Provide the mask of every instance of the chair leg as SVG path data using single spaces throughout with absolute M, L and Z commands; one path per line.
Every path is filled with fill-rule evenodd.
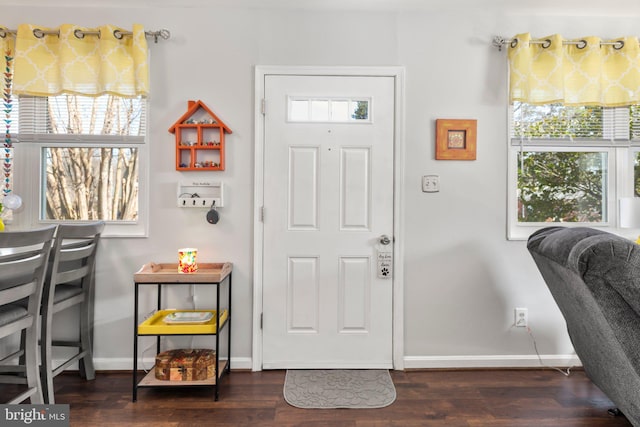
M 30 396 L 30 400 L 31 404 L 42 404 L 44 403 L 42 386 L 39 374 L 38 361 L 37 352 L 38 354 L 38 343 L 37 324 L 35 323 L 26 330 L 26 334 L 24 336 L 24 363 L 26 374 L 27 387 L 36 389 L 36 392 Z
M 85 297 L 85 299 L 82 303 L 80 309 L 80 341 L 81 345 L 80 352 L 84 352 L 84 356 L 79 361 L 79 369 L 81 377 L 87 380 L 95 380 L 95 371 L 93 363 L 92 340 L 92 332 L 91 328 L 92 324 L 91 317 L 90 302 L 88 297 Z
M 20 337 L 20 349 L 24 350 L 26 347 L 26 331 L 24 328 L 21 332 Z M 19 365 L 26 366 L 26 363 L 24 351 L 23 352 L 19 357 L 18 362 Z
M 40 352 L 41 356 L 40 377 L 42 384 L 42 390 L 44 401 L 48 404 L 55 404 L 53 383 L 52 338 L 51 334 L 52 324 L 52 314 L 47 310 L 43 310 L 41 318 L 41 335 Z

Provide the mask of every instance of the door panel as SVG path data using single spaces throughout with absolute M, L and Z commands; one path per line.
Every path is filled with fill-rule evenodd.
M 318 261 L 318 257 L 292 257 L 288 259 L 287 303 L 288 333 L 317 333 L 319 321 L 319 302 L 318 298 L 319 292 Z
M 289 230 L 317 230 L 318 226 L 317 222 L 318 218 L 318 198 L 319 200 L 318 187 L 319 182 L 318 171 L 319 147 L 290 147 L 289 152 L 289 168 L 290 173 L 289 180 Z
M 371 265 L 371 259 L 368 257 L 342 257 L 340 260 L 340 278 L 339 293 L 340 297 L 339 306 L 339 315 L 340 321 L 338 329 L 339 333 L 368 333 L 370 326 Z
M 370 153 L 370 148 L 342 148 L 341 153 L 340 182 L 341 198 L 340 196 L 341 228 L 344 231 L 369 230 L 370 218 L 371 190 Z
M 392 302 L 393 280 L 377 275 L 377 245 L 380 234 L 393 235 L 393 187 L 394 79 L 390 77 L 267 75 L 265 80 L 264 202 L 263 283 L 263 368 L 392 368 Z

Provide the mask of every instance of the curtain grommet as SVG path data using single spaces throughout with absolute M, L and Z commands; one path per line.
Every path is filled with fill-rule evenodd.
M 36 28 L 37 29 L 33 29 L 33 32 L 32 30 L 34 37 L 35 37 L 39 39 L 44 38 L 45 34 L 43 30 Z
M 117 29 L 113 31 L 113 35 L 116 39 L 121 40 L 123 38 L 123 34 L 121 30 Z
M 613 49 L 619 50 L 623 48 L 625 44 L 626 43 L 622 40 L 619 40 L 615 41 L 613 47 L 615 48 Z
M 541 44 L 542 48 L 546 49 L 550 47 L 552 42 L 551 41 L 550 39 L 545 39 Z
M 517 38 L 513 38 L 511 41 L 510 46 L 511 48 L 515 48 L 518 44 L 519 42 Z
M 78 29 L 77 29 L 75 30 L 74 31 L 74 36 L 79 39 L 83 39 L 85 36 L 84 32 L 82 30 Z
M 576 47 L 581 50 L 587 47 L 588 43 L 586 40 L 582 39 L 577 42 Z
M 8 31 L 4 28 L 0 27 L 0 38 L 6 38 L 6 37 L 8 33 Z

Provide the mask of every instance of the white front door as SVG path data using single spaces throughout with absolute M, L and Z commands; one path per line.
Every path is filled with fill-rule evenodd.
M 291 368 L 393 368 L 393 306 L 392 243 L 383 245 L 380 238 L 393 235 L 394 177 L 394 77 L 267 75 L 265 79 L 264 163 L 263 168 L 264 195 L 263 242 L 263 342 L 262 367 L 268 369 Z

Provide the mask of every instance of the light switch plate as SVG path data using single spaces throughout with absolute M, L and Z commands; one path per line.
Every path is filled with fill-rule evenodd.
M 426 175 L 422 177 L 422 191 L 431 193 L 440 191 L 440 184 L 438 175 Z

